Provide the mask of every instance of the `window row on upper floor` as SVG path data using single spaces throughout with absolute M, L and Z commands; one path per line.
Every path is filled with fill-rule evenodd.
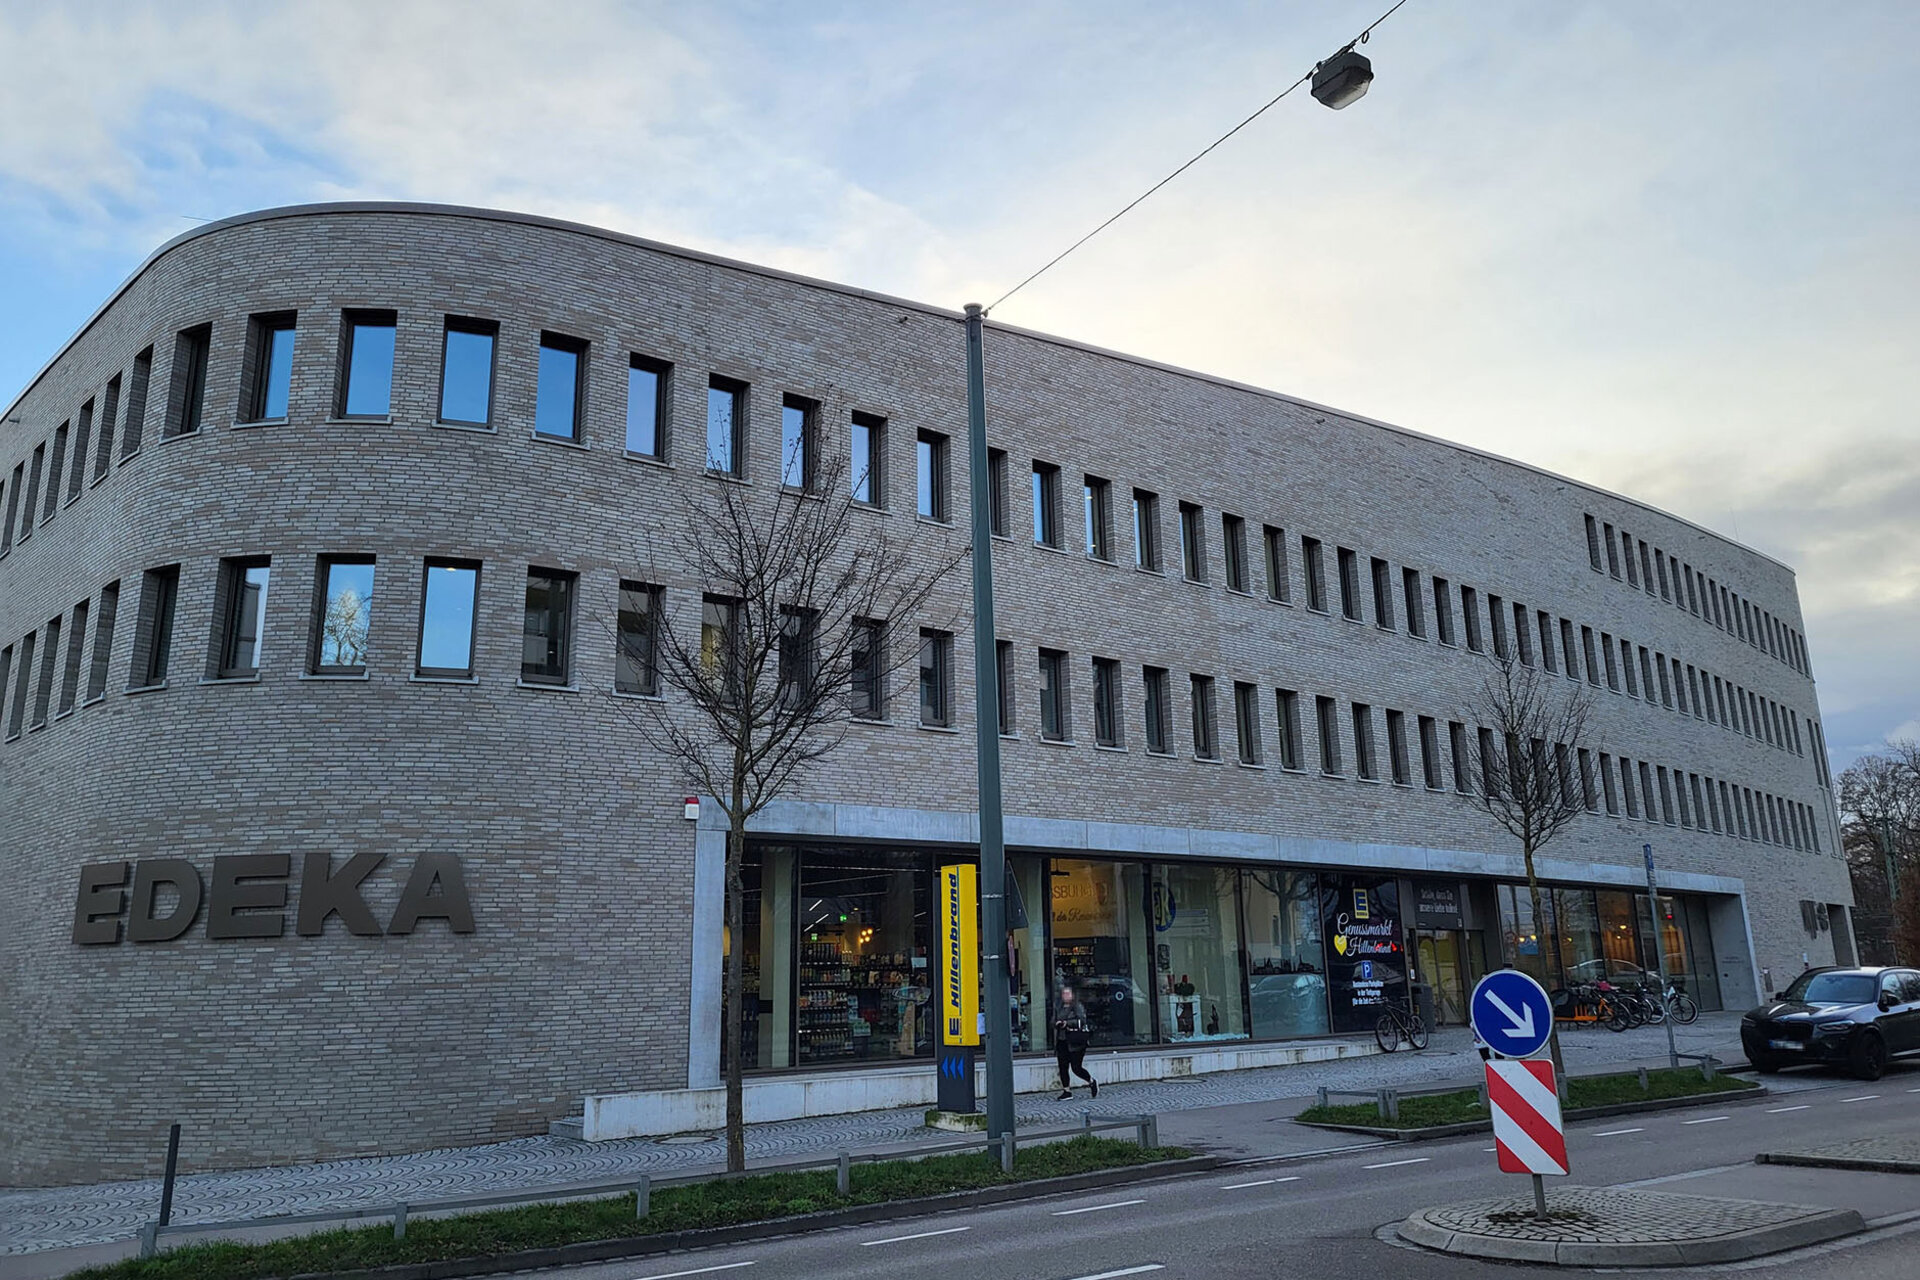
M 1584 522 L 1590 567 L 1679 608 L 1811 678 L 1810 660 L 1803 635 L 1774 615 L 1679 558 L 1587 513 Z
M 1270 695 L 1278 766 L 1284 772 L 1308 773 L 1310 758 L 1323 776 L 1415 787 L 1414 748 L 1425 789 L 1470 795 L 1496 786 L 1499 750 L 1490 730 L 1453 720 L 1438 717 L 1321 696 L 1233 679 L 1229 700 L 1234 760 L 1247 768 L 1266 769 L 1265 708 Z M 1818 827 L 1810 806 L 1707 775 L 1576 747 L 1538 742 L 1531 748 L 1571 803 L 1618 815 L 1820 852 Z M 0 651 L 0 712 L 5 712 L 7 742 L 104 698 L 122 596 L 118 580 Z M 775 673 L 780 698 L 811 692 L 816 681 L 832 681 L 847 691 L 846 715 L 855 722 L 890 723 L 890 649 L 907 630 L 904 621 L 857 620 L 843 671 L 823 670 L 812 618 L 795 610 L 782 618 Z M 318 556 L 305 620 L 306 678 L 365 679 L 369 671 L 377 563 L 370 555 Z M 420 562 L 418 618 L 412 641 L 414 680 L 476 684 L 482 561 L 429 557 Z M 240 556 L 218 561 L 202 683 L 257 682 L 269 628 L 270 557 Z M 530 565 L 522 584 L 519 681 L 526 686 L 576 688 L 579 577 L 568 570 Z M 1066 651 L 1041 645 L 1024 681 L 1014 640 L 998 641 L 998 730 L 1017 738 L 1022 688 L 1033 691 L 1038 739 L 1063 746 L 1075 743 L 1075 663 Z M 611 622 L 614 695 L 661 697 L 664 588 L 621 579 Z M 182 565 L 149 568 L 141 575 L 126 688 L 129 694 L 166 689 L 174 663 Z M 914 664 L 919 727 L 951 731 L 956 721 L 952 632 L 920 628 Z M 1118 657 L 1093 656 L 1089 665 L 1093 747 L 1128 750 L 1128 678 Z M 1174 757 L 1177 730 L 1174 673 L 1165 666 L 1138 666 L 1139 723 L 1146 755 Z M 1216 677 L 1189 671 L 1184 708 L 1195 762 L 1224 763 Z M 701 661 L 732 664 L 742 621 L 735 600 L 703 594 L 697 652 Z M 1385 723 L 1384 779 L 1377 734 Z

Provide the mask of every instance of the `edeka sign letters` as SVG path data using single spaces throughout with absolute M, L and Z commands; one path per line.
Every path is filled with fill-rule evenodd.
M 942 1040 L 947 1045 L 979 1045 L 980 978 L 977 891 L 977 867 L 971 864 L 947 864 L 940 867 L 940 922 L 944 977 L 942 1016 Z
M 1332 1031 L 1370 1031 L 1386 1003 L 1403 1004 L 1407 998 L 1407 966 L 1401 930 L 1398 884 L 1392 877 L 1321 875 L 1320 882 L 1322 933 L 1327 964 Z
M 193 863 L 176 857 L 93 863 L 81 867 L 73 924 L 73 942 L 82 945 L 112 945 L 124 939 L 135 942 L 165 942 L 184 937 L 204 911 L 206 937 L 213 940 L 279 938 L 286 930 L 292 860 L 288 854 L 252 854 L 215 857 L 208 886 Z M 322 936 L 329 918 L 337 915 L 350 934 L 364 936 L 409 935 L 423 919 L 444 919 L 454 934 L 474 932 L 472 909 L 458 857 L 443 853 L 423 853 L 412 862 L 393 913 L 383 928 L 360 893 L 362 885 L 384 860 L 384 855 L 360 852 L 336 868 L 329 853 L 315 852 L 303 856 L 293 923 L 298 936 Z

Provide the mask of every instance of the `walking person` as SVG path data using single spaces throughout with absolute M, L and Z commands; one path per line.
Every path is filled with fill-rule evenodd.
M 1073 1096 L 1069 1072 L 1087 1082 L 1091 1097 L 1098 1098 L 1098 1084 L 1084 1066 L 1084 1055 L 1090 1041 L 1091 1032 L 1085 1009 L 1071 985 L 1062 985 L 1057 996 L 1053 1021 L 1054 1038 L 1061 1090 L 1058 1099 L 1067 1100 Z

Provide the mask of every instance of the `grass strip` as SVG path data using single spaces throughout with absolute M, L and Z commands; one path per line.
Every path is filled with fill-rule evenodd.
M 1567 1110 L 1747 1091 L 1759 1087 L 1752 1082 L 1719 1073 L 1711 1080 L 1704 1080 L 1696 1067 L 1649 1070 L 1647 1088 L 1642 1090 L 1637 1072 L 1571 1078 L 1568 1082 Z M 1443 1094 L 1400 1098 L 1398 1119 L 1382 1118 L 1374 1102 L 1309 1107 L 1295 1117 L 1302 1122 L 1379 1128 L 1412 1129 L 1488 1121 L 1490 1117 L 1476 1088 Z
M 763 1221 L 832 1209 L 903 1200 L 1183 1158 L 1192 1153 L 1179 1148 L 1144 1149 L 1129 1140 L 1083 1136 L 1019 1148 L 1012 1173 L 1003 1172 L 995 1155 L 968 1153 L 854 1164 L 849 1196 L 838 1196 L 832 1170 L 762 1174 L 654 1189 L 647 1219 L 635 1220 L 633 1196 L 541 1204 L 447 1217 L 409 1219 L 404 1239 L 394 1240 L 390 1225 L 333 1229 L 302 1236 L 255 1243 L 219 1241 L 186 1245 L 147 1259 L 133 1258 L 72 1273 L 67 1280 L 245 1280 L 502 1254 L 522 1250 Z

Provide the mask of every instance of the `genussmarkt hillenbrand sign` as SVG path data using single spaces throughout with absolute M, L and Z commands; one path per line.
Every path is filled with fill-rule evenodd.
M 1470 1022 L 1481 1041 L 1498 1056 L 1508 1058 L 1526 1058 L 1538 1052 L 1547 1043 L 1553 1028 L 1552 1006 L 1545 990 L 1530 976 L 1514 969 L 1504 969 L 1487 974 L 1476 986 L 1469 1001 Z

